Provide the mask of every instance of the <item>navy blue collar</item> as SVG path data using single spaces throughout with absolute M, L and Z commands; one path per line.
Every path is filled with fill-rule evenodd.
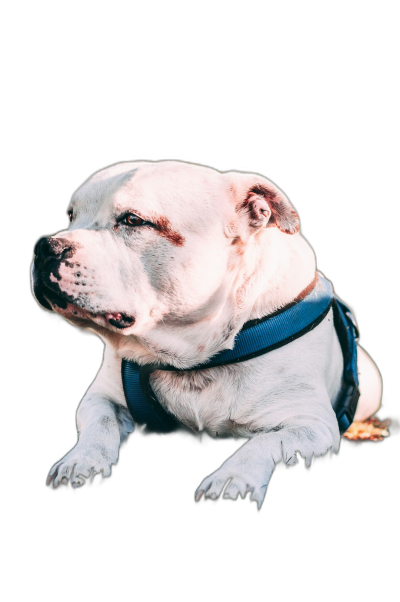
M 334 295 L 331 283 L 318 273 L 312 283 L 292 302 L 281 309 L 263 318 L 247 322 L 236 336 L 233 349 L 221 351 L 204 363 L 183 370 L 186 371 L 200 370 L 245 361 L 269 352 L 293 341 L 316 327 L 325 317 L 332 306 L 334 314 L 334 321 L 344 357 L 344 368 L 341 391 L 335 409 L 341 433 L 346 430 L 353 420 L 359 396 L 357 368 L 357 341 L 358 333 L 349 309 Z M 174 416 L 162 407 L 151 388 L 149 380 L 151 372 L 156 370 L 183 371 L 175 367 L 161 364 L 141 366 L 134 361 L 122 360 L 122 379 L 127 405 L 136 424 L 145 424 L 149 430 L 160 432 L 168 432 L 177 428 L 179 424 Z

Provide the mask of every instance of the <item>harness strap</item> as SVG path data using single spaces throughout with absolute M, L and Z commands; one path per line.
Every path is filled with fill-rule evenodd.
M 347 306 L 336 297 L 333 298 L 333 305 L 334 323 L 341 347 L 343 356 L 343 371 L 341 387 L 335 411 L 339 426 L 340 433 L 343 434 L 349 427 L 353 421 L 360 395 L 358 374 L 357 369 L 357 342 L 359 333 L 350 310 Z
M 150 365 L 141 366 L 135 362 L 123 360 L 121 370 L 124 393 L 128 408 L 136 424 L 145 424 L 148 430 L 161 433 L 166 433 L 177 429 L 180 425 L 173 415 L 163 408 L 152 390 L 149 380 L 150 374 L 155 370 L 160 369 L 158 366 Z

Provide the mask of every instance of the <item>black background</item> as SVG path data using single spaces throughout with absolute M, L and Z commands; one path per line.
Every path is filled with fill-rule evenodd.
M 219 170 L 251 171 L 267 176 L 286 192 L 300 215 L 303 233 L 316 252 L 319 269 L 333 282 L 336 293 L 353 308 L 361 330 L 361 343 L 377 363 L 384 381 L 384 416 L 399 415 L 397 356 L 394 345 L 396 304 L 393 290 L 397 279 L 396 246 L 398 211 L 393 142 L 394 115 L 390 74 L 376 67 L 372 75 L 369 69 L 340 68 L 314 68 L 307 75 L 301 64 L 283 73 L 283 85 L 273 79 L 265 65 L 261 72 L 244 64 L 229 72 L 214 63 L 213 78 L 200 58 L 191 66 L 147 65 L 147 69 L 115 75 L 109 63 L 93 75 L 92 62 L 78 81 L 68 68 L 67 58 L 56 70 L 28 68 L 27 78 L 30 100 L 19 120 L 18 194 L 12 205 L 13 219 L 21 209 L 24 232 L 18 279 L 23 282 L 18 312 L 8 324 L 17 335 L 15 356 L 24 359 L 24 371 L 9 372 L 17 384 L 22 427 L 14 453 L 15 507 L 27 542 L 42 540 L 48 550 L 54 543 L 54 529 L 64 544 L 98 538 L 99 545 L 120 545 L 123 538 L 144 542 L 156 538 L 194 543 L 205 548 L 223 533 L 236 543 L 244 533 L 250 540 L 271 538 L 300 552 L 302 540 L 312 538 L 322 545 L 327 536 L 340 544 L 360 524 L 363 529 L 373 522 L 378 533 L 392 529 L 398 517 L 395 493 L 399 455 L 399 438 L 355 446 L 345 442 L 339 457 L 311 471 L 282 471 L 274 477 L 259 515 L 248 504 L 193 504 L 194 489 L 236 448 L 234 443 L 211 443 L 204 449 L 193 442 L 131 440 L 122 453 L 120 462 L 109 482 L 87 491 L 50 491 L 44 485 L 49 469 L 76 444 L 75 410 L 101 365 L 103 343 L 94 336 L 83 334 L 39 307 L 30 293 L 29 270 L 34 242 L 41 235 L 55 233 L 68 225 L 65 210 L 72 193 L 92 172 L 119 161 L 175 159 L 208 165 Z M 22 336 L 19 321 L 21 314 L 30 337 Z

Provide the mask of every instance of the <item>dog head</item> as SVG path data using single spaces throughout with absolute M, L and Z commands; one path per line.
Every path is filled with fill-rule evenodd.
M 172 330 L 200 324 L 209 324 L 224 315 L 225 331 L 217 337 L 216 345 L 221 343 L 220 336 L 230 336 L 228 325 L 239 311 L 238 290 L 249 277 L 264 235 L 273 227 L 281 235 L 295 234 L 299 229 L 298 217 L 286 197 L 272 182 L 260 176 L 235 172 L 221 173 L 210 168 L 172 161 L 153 162 L 121 163 L 99 171 L 87 180 L 74 194 L 68 209 L 70 224 L 68 229 L 49 237 L 41 238 L 36 245 L 33 272 L 33 288 L 36 298 L 43 307 L 53 310 L 79 325 L 94 328 L 100 334 L 115 341 L 125 337 L 145 340 L 155 331 Z

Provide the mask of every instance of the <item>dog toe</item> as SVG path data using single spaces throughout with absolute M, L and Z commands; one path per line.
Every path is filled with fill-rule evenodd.
M 239 494 L 243 500 L 250 491 L 250 500 L 256 502 L 259 510 L 264 500 L 270 475 L 270 473 L 261 475 L 256 471 L 241 471 L 236 468 L 232 472 L 225 469 L 216 471 L 208 477 L 206 477 L 196 491 L 194 500 L 199 501 L 203 494 L 205 498 L 215 500 L 219 498 L 223 491 L 223 499 L 227 499 L 238 500 Z
M 109 477 L 111 474 L 111 466 L 113 462 L 113 458 L 108 457 L 100 451 L 75 448 L 52 467 L 47 478 L 46 485 L 53 483 L 53 487 L 56 488 L 61 484 L 67 484 L 68 480 L 74 488 L 80 487 L 84 485 L 86 480 L 100 473 L 104 477 Z
M 227 486 L 223 495 L 224 499 L 229 499 L 236 500 L 240 494 L 243 499 L 245 496 L 247 491 L 247 487 L 246 482 L 239 478 L 235 477 L 234 476 Z

